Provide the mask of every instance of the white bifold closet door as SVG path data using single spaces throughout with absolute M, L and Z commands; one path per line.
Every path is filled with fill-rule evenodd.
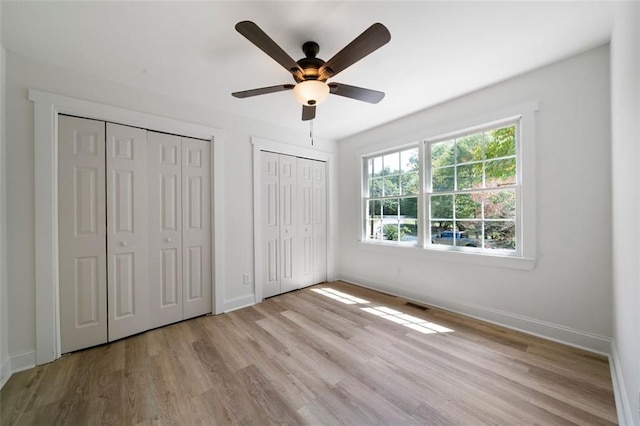
M 317 161 L 312 161 L 312 222 L 313 260 L 313 285 L 327 281 L 327 230 L 328 226 L 327 217 L 327 200 L 326 163 Z
M 211 247 L 210 170 L 210 142 L 182 137 L 182 216 L 183 302 L 183 320 L 212 312 L 212 287 Z
M 109 316 L 108 327 L 109 341 L 115 340 L 150 329 L 149 312 L 149 294 L 148 267 L 149 245 L 148 241 L 147 166 L 147 130 L 107 123 L 106 169 L 107 173 L 107 216 L 108 310 Z
M 261 152 L 262 237 L 263 278 L 262 289 L 263 297 L 268 297 L 311 285 L 326 281 L 326 227 L 326 163 L 318 161 L 269 152 Z
M 58 175 L 59 257 L 61 349 L 63 353 L 107 342 L 107 276 L 105 184 L 105 122 L 63 116 L 59 123 L 59 170 Z
M 211 312 L 211 284 L 212 272 L 210 266 L 211 253 L 210 202 L 210 144 L 204 141 L 148 131 L 149 211 L 149 274 L 151 293 L 151 322 L 153 327 L 164 325 Z
M 313 284 L 314 261 L 313 256 L 313 202 L 312 198 L 313 192 L 312 177 L 313 163 L 310 159 L 297 158 L 297 181 L 298 203 L 297 216 L 298 214 L 299 268 L 299 287 L 305 287 Z
M 59 116 L 59 179 L 58 184 L 61 347 L 63 353 L 122 338 L 159 326 L 211 312 L 212 293 L 210 187 L 210 144 L 204 141 L 152 132 L 142 129 L 80 118 Z

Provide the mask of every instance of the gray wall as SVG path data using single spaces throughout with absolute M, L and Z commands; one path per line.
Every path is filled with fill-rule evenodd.
M 612 359 L 617 368 L 612 379 L 618 382 L 619 393 L 618 404 L 621 424 L 640 424 L 639 402 L 640 390 L 640 245 L 640 174 L 638 166 L 640 157 L 640 4 L 630 2 L 619 6 L 611 44 L 611 56 L 612 162 L 613 254 L 613 334 Z
M 2 41 L 0 35 L 0 386 L 2 386 L 8 378 L 10 374 L 10 368 L 8 346 L 8 313 L 7 294 L 8 290 L 6 252 L 6 177 L 5 120 L 5 50 L 2 46 Z M 0 1 L 0 17 L 2 9 L 2 4 Z

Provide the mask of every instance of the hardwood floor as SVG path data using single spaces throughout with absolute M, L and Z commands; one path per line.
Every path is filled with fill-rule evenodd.
M 565 424 L 596 425 L 617 424 L 608 362 L 604 357 L 436 309 L 423 310 L 401 299 L 338 282 L 320 285 L 269 299 L 260 304 L 218 316 L 203 317 L 154 330 L 109 344 L 70 354 L 52 363 L 13 375 L 1 391 L 1 425 L 190 424 L 313 424 L 400 425 Z

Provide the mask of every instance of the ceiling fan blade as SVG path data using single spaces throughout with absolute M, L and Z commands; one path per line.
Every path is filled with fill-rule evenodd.
M 283 84 L 279 85 L 266 87 L 248 90 L 237 92 L 232 93 L 232 96 L 239 98 L 244 98 L 261 95 L 283 91 L 292 89 L 296 86 L 292 84 Z
M 320 69 L 320 79 L 326 79 L 332 77 L 384 45 L 390 41 L 391 36 L 388 30 L 383 24 L 375 23 L 366 30 L 325 63 Z
M 316 112 L 316 106 L 309 106 L 303 105 L 302 114 L 302 120 L 305 121 L 311 120 L 315 118 Z
M 338 83 L 329 83 L 330 93 L 333 94 L 370 103 L 375 104 L 381 101 L 384 97 L 386 93 L 374 90 Z
M 290 72 L 298 72 L 302 73 L 302 70 L 296 62 L 277 44 L 261 29 L 254 23 L 250 21 L 243 21 L 236 24 L 235 29 L 246 38 L 273 59 Z

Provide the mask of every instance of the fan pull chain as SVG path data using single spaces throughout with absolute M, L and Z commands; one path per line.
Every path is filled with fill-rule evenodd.
M 309 135 L 311 143 L 311 146 L 314 146 L 313 129 L 313 120 L 310 120 L 310 133 Z

